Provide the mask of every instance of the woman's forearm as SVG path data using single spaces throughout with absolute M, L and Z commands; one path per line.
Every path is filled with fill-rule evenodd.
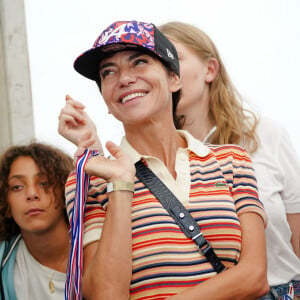
M 194 300 L 198 299 L 215 300 L 230 300 L 257 299 L 269 292 L 269 287 L 267 281 L 266 268 L 265 240 L 263 223 L 262 219 L 255 213 L 245 213 L 240 217 L 242 232 L 242 249 L 240 259 L 237 265 L 193 287 L 188 289 L 177 295 L 167 298 L 170 300 Z
M 94 245 L 92 250 L 85 249 L 87 252 L 84 257 L 84 267 L 85 271 L 83 284 L 84 296 L 87 299 L 107 300 L 112 299 L 129 299 L 129 289 L 132 271 L 132 245 L 131 222 L 131 205 L 132 193 L 128 191 L 117 191 L 110 194 L 108 207 L 100 241 Z

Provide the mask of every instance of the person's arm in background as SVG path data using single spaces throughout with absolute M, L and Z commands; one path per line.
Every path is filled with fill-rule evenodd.
M 287 216 L 287 220 L 290 226 L 292 233 L 291 242 L 295 253 L 300 259 L 300 213 L 290 214 L 288 212 Z
M 283 190 L 281 194 L 286 211 L 287 215 L 287 220 L 290 226 L 291 232 L 292 234 L 291 239 L 291 243 L 294 251 L 296 255 L 300 258 L 300 183 L 300 162 L 299 157 L 292 145 L 291 141 L 288 134 L 285 129 L 281 128 L 281 138 L 278 151 L 278 160 L 281 172 L 283 183 Z

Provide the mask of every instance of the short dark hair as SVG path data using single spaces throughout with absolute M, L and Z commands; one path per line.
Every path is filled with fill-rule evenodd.
M 8 214 L 9 208 L 7 199 L 8 189 L 8 177 L 10 172 L 11 166 L 16 159 L 20 157 L 31 157 L 37 165 L 39 169 L 47 175 L 50 186 L 57 188 L 61 191 L 63 200 L 65 201 L 64 190 L 65 192 L 65 184 L 68 176 L 73 167 L 72 158 L 61 150 L 45 144 L 33 142 L 27 145 L 19 145 L 8 148 L 2 155 L 0 159 L 0 240 L 5 240 L 9 239 L 20 232 L 20 228 L 16 223 L 13 218 L 9 217 Z M 69 222 L 66 213 L 65 213 L 66 222 Z

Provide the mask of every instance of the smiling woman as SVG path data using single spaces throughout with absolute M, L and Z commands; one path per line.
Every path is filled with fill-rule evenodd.
M 30 64 L 31 84 L 33 99 L 36 137 L 41 141 L 54 144 L 71 153 L 76 149 L 57 135 L 57 118 L 66 92 L 71 93 L 75 99 L 82 99 L 90 116 L 95 120 L 102 142 L 112 140 L 118 143 L 123 133 L 122 124 L 108 114 L 103 101 L 95 101 L 98 97 L 96 88 L 83 80 L 72 69 L 73 58 L 88 46 L 99 30 L 116 19 L 132 19 L 138 17 L 152 21 L 157 25 L 170 21 L 180 21 L 190 23 L 205 30 L 214 40 L 218 48 L 222 49 L 222 58 L 231 77 L 243 96 L 252 103 L 252 108 L 278 121 L 286 127 L 297 152 L 300 156 L 300 128 L 298 119 L 300 92 L 298 75 L 300 67 L 298 56 L 300 52 L 300 39 L 294 38 L 300 35 L 300 19 L 298 15 L 300 4 L 299 0 L 279 1 L 259 0 L 231 1 L 215 0 L 211 1 L 199 0 L 190 0 L 187 6 L 185 1 L 177 0 L 155 1 L 156 5 L 148 5 L 146 10 L 141 9 L 140 1 L 134 0 L 125 1 L 119 0 L 112 1 L 105 8 L 105 14 L 99 19 L 99 11 L 104 10 L 102 1 L 65 0 L 35 1 L 25 0 L 27 30 Z M 46 46 L 41 52 L 41 44 Z M 55 22 L 52 21 L 55 14 Z
M 114 159 L 98 156 L 90 158 L 85 165 L 85 171 L 92 176 L 89 184 L 84 217 L 83 252 L 83 295 L 85 299 L 173 299 L 208 299 L 256 299 L 267 293 L 266 266 L 264 230 L 265 217 L 263 207 L 258 198 L 255 179 L 250 159 L 246 151 L 237 145 L 206 146 L 184 130 L 176 130 L 175 112 L 180 92 L 179 63 L 175 46 L 151 23 L 132 21 L 118 21 L 106 28 L 97 39 L 94 46 L 76 59 L 74 66 L 79 73 L 97 82 L 108 109 L 123 124 L 125 135 L 120 146 L 108 141 L 106 147 Z M 89 132 L 91 123 L 84 113 L 84 106 L 69 98 L 59 117 L 59 132 L 68 139 L 79 143 L 78 154 L 85 148 L 94 147 L 95 135 Z M 180 203 L 167 210 L 163 202 L 148 184 L 156 179 L 160 180 L 164 190 L 170 190 Z M 68 214 L 71 219 L 76 191 L 75 171 L 68 178 L 66 188 Z M 178 224 L 179 219 L 186 223 L 187 213 L 177 209 L 183 205 L 197 223 L 187 227 L 187 237 Z M 212 262 L 195 242 L 202 235 L 209 243 L 207 250 L 217 259 Z M 149 172 L 145 177 L 135 173 L 140 165 Z M 195 234 L 199 227 L 202 234 Z
M 65 279 L 65 273 L 69 250 L 68 221 L 66 215 L 64 203 L 64 185 L 67 177 L 72 167 L 72 159 L 61 151 L 52 147 L 42 144 L 34 143 L 24 146 L 15 146 L 8 149 L 2 156 L 0 160 L 0 225 L 1 291 L 0 300 L 8 299 L 12 300 L 21 299 L 63 299 Z

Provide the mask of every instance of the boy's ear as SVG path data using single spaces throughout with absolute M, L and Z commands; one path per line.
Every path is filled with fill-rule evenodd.
M 209 83 L 213 81 L 216 77 L 219 72 L 219 65 L 218 61 L 214 58 L 211 58 L 207 63 L 207 71 L 205 77 L 206 82 Z

